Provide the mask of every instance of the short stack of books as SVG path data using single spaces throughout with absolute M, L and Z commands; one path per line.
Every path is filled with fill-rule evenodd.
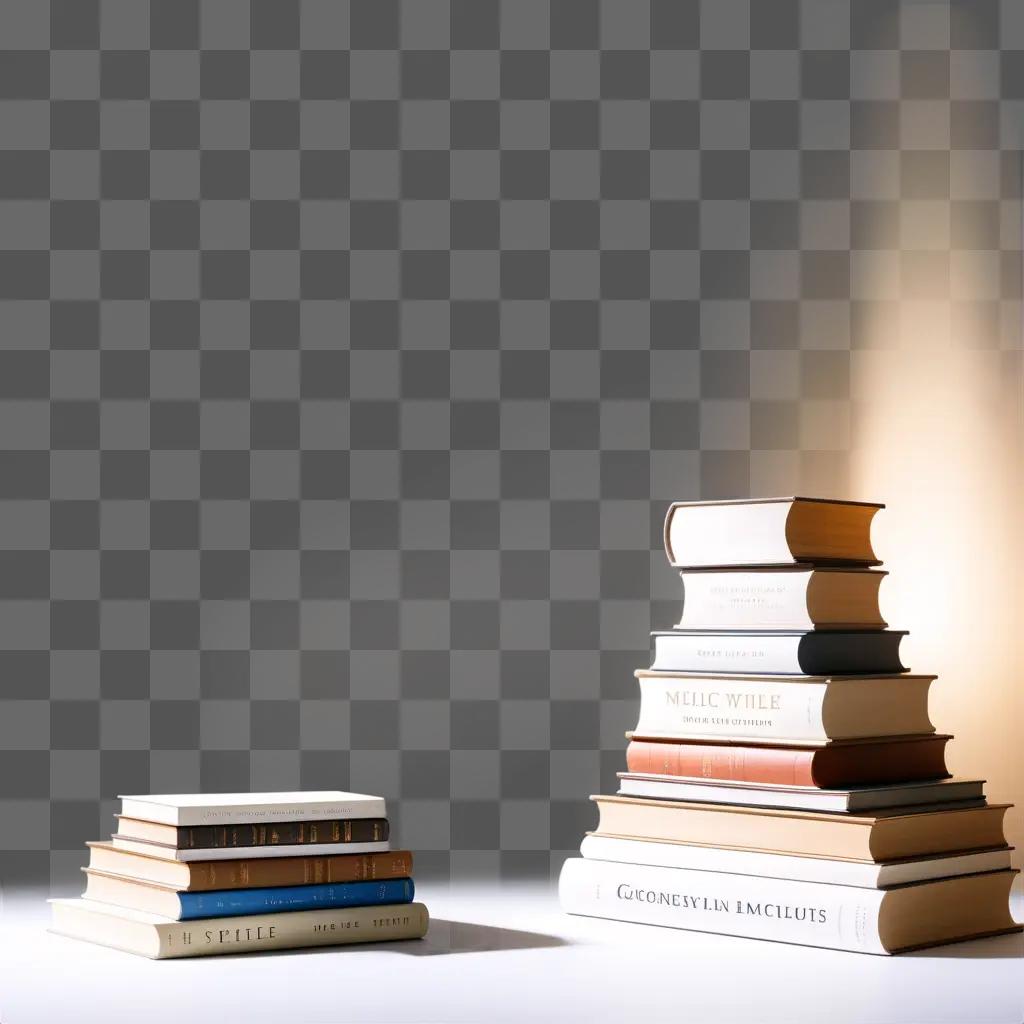
M 421 938 L 427 931 L 428 915 L 425 905 L 413 902 L 412 853 L 391 848 L 383 798 L 329 790 L 321 792 L 123 796 L 117 829 L 110 842 L 92 842 L 84 898 L 51 900 L 53 932 L 158 959 Z
M 1006 806 L 986 803 L 982 781 L 949 777 L 943 752 L 949 736 L 935 733 L 926 707 L 932 676 L 910 674 L 899 661 L 900 632 L 887 630 L 877 600 L 883 576 L 871 545 L 871 522 L 880 505 L 800 498 L 672 504 L 665 520 L 665 543 L 670 563 L 681 571 L 684 588 L 683 618 L 673 631 L 655 633 L 653 667 L 637 672 L 642 703 L 617 795 L 597 796 L 599 829 L 582 840 L 582 858 L 565 862 L 560 881 L 561 904 L 569 913 L 873 953 L 889 953 L 1018 930 L 1008 910 L 1013 875 L 1002 825 Z

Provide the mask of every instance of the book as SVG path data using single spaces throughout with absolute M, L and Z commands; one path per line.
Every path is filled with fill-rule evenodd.
M 118 816 L 117 837 L 143 840 L 189 850 L 271 846 L 342 844 L 386 841 L 389 837 L 389 825 L 386 818 L 365 818 L 338 820 L 290 821 L 246 824 L 177 826 Z
M 265 914 L 176 923 L 160 916 L 83 899 L 51 899 L 52 932 L 156 959 L 256 952 L 294 948 L 415 939 L 425 936 L 430 916 L 422 903 Z
M 212 890 L 337 883 L 409 877 L 412 873 L 413 859 L 411 852 L 404 850 L 373 854 L 344 853 L 327 856 L 278 856 L 276 849 L 273 856 L 256 858 L 181 862 L 120 849 L 108 842 L 89 842 L 90 857 L 89 868 L 173 888 L 185 892 L 200 892 Z
M 565 862 L 559 880 L 559 897 L 565 911 L 574 914 L 867 953 L 886 954 L 1022 930 L 1009 914 L 1009 893 L 1017 871 L 1008 870 L 918 882 L 886 890 L 713 872 L 616 863 L 576 858 Z
M 631 741 L 627 748 L 627 767 L 630 772 L 735 783 L 836 788 L 941 779 L 948 776 L 944 751 L 950 735 L 932 735 L 828 742 L 818 747 L 760 746 L 722 743 L 648 742 L 630 732 Z
M 180 849 L 175 846 L 115 834 L 110 841 L 116 849 L 142 854 L 150 857 L 185 863 L 197 861 L 279 858 L 295 856 L 317 856 L 338 854 L 341 843 L 325 843 L 297 845 L 238 847 L 199 849 Z M 348 843 L 342 847 L 347 854 L 367 854 L 389 852 L 388 841 Z
M 705 802 L 786 809 L 798 809 L 842 813 L 853 813 L 893 807 L 982 803 L 984 795 L 982 780 L 950 779 L 833 789 L 823 789 L 811 786 L 757 786 L 746 783 L 724 782 L 659 775 L 624 772 L 618 774 L 620 795 L 689 802 Z
M 680 573 L 683 583 L 684 599 L 682 615 L 676 628 L 705 630 L 752 629 L 812 630 L 817 629 L 883 629 L 887 624 L 882 618 L 879 605 L 879 590 L 886 572 L 856 568 L 807 568 L 798 566 L 781 569 L 741 570 L 685 570 Z
M 639 670 L 635 673 L 641 694 L 640 717 L 634 732 L 647 737 L 673 739 L 700 738 L 752 739 L 760 743 L 784 742 L 811 743 L 832 740 L 934 733 L 928 710 L 928 692 L 934 675 L 833 676 L 699 675 Z
M 677 631 L 654 632 L 654 659 L 650 669 L 677 672 L 823 676 L 857 674 L 877 675 L 907 672 L 899 657 L 899 645 L 906 631 L 742 631 Z
M 795 497 L 749 500 L 673 502 L 667 511 L 664 527 L 664 545 L 670 564 L 680 567 L 783 565 L 798 563 L 880 565 L 871 545 L 871 523 L 881 504 Z
M 274 821 L 302 821 L 386 817 L 385 802 L 381 797 L 338 791 L 310 791 L 304 792 L 121 795 L 121 813 L 126 817 L 181 826 L 215 824 L 221 825 L 255 823 Z
M 1003 820 L 1008 804 L 937 809 L 929 807 L 882 810 L 857 815 L 771 809 L 689 802 L 671 802 L 620 796 L 593 796 L 601 814 L 597 831 L 603 834 L 664 841 L 876 862 L 1005 846 Z
M 191 893 L 85 868 L 87 878 L 85 898 L 151 913 L 174 920 L 185 920 L 359 906 L 410 903 L 414 896 L 414 886 L 410 878 L 381 881 L 222 890 Z
M 660 842 L 588 833 L 581 842 L 581 855 L 588 859 L 710 871 L 846 885 L 883 888 L 923 880 L 1005 869 L 1010 867 L 1011 848 L 1007 846 L 968 852 L 959 852 L 878 863 L 689 845 L 684 843 Z

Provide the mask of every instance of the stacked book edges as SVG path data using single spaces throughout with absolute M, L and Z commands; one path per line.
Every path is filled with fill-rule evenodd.
M 415 902 L 411 852 L 391 849 L 384 799 L 375 796 L 329 791 L 290 793 L 122 796 L 117 828 L 109 842 L 91 842 L 86 888 L 82 898 L 51 900 L 53 932 L 157 959 L 422 938 L 430 920 L 425 905 Z
M 884 574 L 871 544 L 871 523 L 881 504 L 801 498 L 672 504 L 666 513 L 665 551 L 683 579 L 684 609 L 675 629 L 654 633 L 652 667 L 637 671 L 641 712 L 628 744 L 617 795 L 595 795 L 600 821 L 562 871 L 559 897 L 569 913 L 862 952 L 885 954 L 1020 930 L 1008 911 L 1014 875 L 1002 823 L 1008 805 L 987 802 L 983 780 L 950 776 L 944 754 L 951 735 L 937 732 L 927 710 L 932 675 L 910 673 L 900 660 L 902 632 L 888 629 L 878 602 Z

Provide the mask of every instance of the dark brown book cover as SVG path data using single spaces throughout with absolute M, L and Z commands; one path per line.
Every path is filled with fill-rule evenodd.
M 181 849 L 223 849 L 230 848 L 340 843 L 358 843 L 386 841 L 389 837 L 389 822 L 383 818 L 364 818 L 340 820 L 293 821 L 245 824 L 178 826 L 138 821 L 121 817 L 117 834 L 162 843 Z
M 949 777 L 944 758 L 945 745 L 951 737 L 945 734 L 837 743 L 813 748 L 652 741 L 633 738 L 627 748 L 627 765 L 630 772 L 771 785 L 790 785 L 836 788 L 876 784 L 889 784 Z

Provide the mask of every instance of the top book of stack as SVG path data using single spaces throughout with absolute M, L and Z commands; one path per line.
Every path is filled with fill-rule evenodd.
M 881 565 L 871 545 L 871 522 L 882 504 L 797 497 L 785 497 L 759 500 L 676 502 L 669 507 L 664 526 L 664 544 L 670 564 L 685 569 L 803 565 L 864 567 Z

